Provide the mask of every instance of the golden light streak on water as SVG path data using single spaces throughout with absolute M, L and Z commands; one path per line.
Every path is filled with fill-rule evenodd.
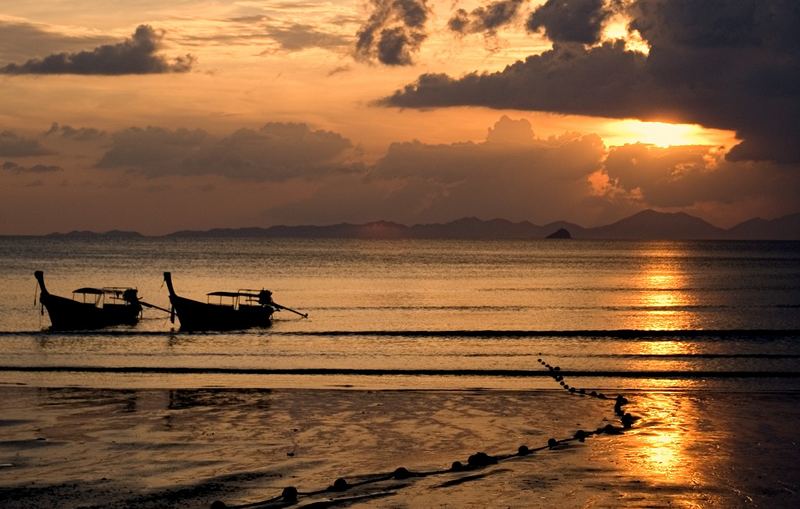
M 697 480 L 700 470 L 696 464 L 696 456 L 689 453 L 687 446 L 698 432 L 693 425 L 694 420 L 692 414 L 693 405 L 691 400 L 677 402 L 673 394 L 653 392 L 647 400 L 647 427 L 636 437 L 643 442 L 639 448 L 641 461 L 637 466 L 645 476 L 655 478 L 660 482 L 664 482 L 685 484 Z
M 644 309 L 639 325 L 644 329 L 657 330 L 674 330 L 691 328 L 696 322 L 695 313 L 688 308 L 697 304 L 696 299 L 687 289 L 687 276 L 678 261 L 680 254 L 680 244 L 671 244 L 667 247 L 659 248 L 645 252 L 646 260 L 641 271 L 637 276 L 636 284 L 641 290 L 636 296 L 633 305 L 638 309 Z M 669 347 L 660 342 L 659 350 L 647 353 L 686 353 L 673 351 L 669 352 L 665 349 L 678 347 Z

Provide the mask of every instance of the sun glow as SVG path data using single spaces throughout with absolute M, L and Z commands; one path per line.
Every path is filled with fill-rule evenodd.
M 631 30 L 630 25 L 631 19 L 624 15 L 617 15 L 610 20 L 604 27 L 601 37 L 601 43 L 618 40 L 624 40 L 626 50 L 642 53 L 648 55 L 650 51 L 650 45 L 641 36 L 638 30 Z
M 736 144 L 735 132 L 731 131 L 705 128 L 696 124 L 677 124 L 662 122 L 647 122 L 630 119 L 611 121 L 604 128 L 603 140 L 610 146 L 615 146 L 633 143 L 642 143 L 663 147 L 687 145 L 702 145 L 730 147 Z

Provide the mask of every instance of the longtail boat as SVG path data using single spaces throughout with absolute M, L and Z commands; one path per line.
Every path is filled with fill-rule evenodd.
M 284 309 L 304 317 L 308 315 L 277 304 L 272 299 L 272 292 L 266 289 L 256 290 L 239 290 L 235 292 L 218 291 L 207 293 L 207 302 L 193 300 L 177 295 L 174 289 L 170 272 L 164 272 L 164 278 L 169 294 L 172 311 L 170 318 L 174 324 L 175 313 L 180 321 L 180 329 L 186 331 L 225 330 L 238 330 L 256 327 L 267 327 L 271 325 L 273 312 Z M 210 302 L 212 297 L 218 297 L 218 302 L 214 303 Z
M 135 325 L 138 321 L 142 312 L 142 308 L 136 288 L 125 287 L 81 288 L 74 290 L 72 299 L 51 294 L 47 289 L 44 280 L 44 275 L 42 271 L 36 271 L 34 275 L 38 283 L 40 293 L 39 300 L 42 307 L 42 313 L 47 310 L 51 323 L 51 330 L 78 330 L 95 329 L 117 325 Z

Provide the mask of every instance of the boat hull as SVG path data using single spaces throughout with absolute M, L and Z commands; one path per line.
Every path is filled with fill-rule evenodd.
M 100 308 L 91 303 L 84 303 L 51 294 L 43 294 L 40 298 L 41 303 L 47 311 L 51 322 L 51 330 L 83 330 L 96 329 L 118 325 L 137 325 L 142 307 L 132 304 L 107 304 Z
M 201 302 L 171 294 L 170 300 L 180 322 L 180 329 L 184 331 L 231 330 L 239 330 L 257 327 L 269 327 L 271 323 L 272 308 L 262 306 L 243 306 L 235 307 Z

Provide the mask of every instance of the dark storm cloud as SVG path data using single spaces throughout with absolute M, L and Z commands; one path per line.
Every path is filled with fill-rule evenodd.
M 92 141 L 103 138 L 107 135 L 104 131 L 93 128 L 87 128 L 83 127 L 77 128 L 67 125 L 61 125 L 54 121 L 49 129 L 43 133 L 43 136 L 48 137 L 58 137 L 78 141 Z
M 384 65 L 409 65 L 413 63 L 413 54 L 418 51 L 422 43 L 426 38 L 425 26 L 429 14 L 429 10 L 425 0 L 372 0 L 372 13 L 367 21 L 357 33 L 356 50 L 356 57 L 366 61 L 376 60 Z
M 294 24 L 287 27 L 272 27 L 267 29 L 267 35 L 278 43 L 284 51 L 298 51 L 309 48 L 339 48 L 347 45 L 351 42 L 346 38 L 342 36 L 317 30 L 313 26 L 302 24 Z
M 41 146 L 37 140 L 22 137 L 11 131 L 2 131 L 0 134 L 0 157 L 16 157 L 46 155 L 52 153 Z
M 519 14 L 521 5 L 528 0 L 497 0 L 468 12 L 463 9 L 458 9 L 448 22 L 448 26 L 451 30 L 462 34 L 471 33 L 483 33 L 494 34 L 497 29 L 509 24 L 515 20 Z
M 693 120 L 709 125 L 735 129 L 743 142 L 731 151 L 729 158 L 733 160 L 775 160 L 781 162 L 800 162 L 800 144 L 795 143 L 800 134 L 800 4 L 792 0 L 714 0 L 705 2 L 641 0 L 632 5 L 632 26 L 653 46 L 648 61 L 649 75 L 656 80 L 664 96 L 664 107 L 671 107 Z M 667 90 L 676 91 L 668 96 Z
M 306 178 L 340 172 L 358 171 L 359 167 L 348 161 L 347 157 L 353 146 L 349 140 L 336 133 L 310 129 L 306 124 L 292 123 L 269 123 L 258 129 L 240 129 L 225 137 L 213 136 L 202 130 L 166 129 L 157 127 L 131 128 L 113 134 L 111 147 L 102 157 L 97 166 L 102 168 L 131 170 L 152 177 L 171 175 L 217 175 L 238 179 L 281 181 L 294 178 Z
M 60 166 L 37 164 L 26 167 L 11 161 L 6 161 L 0 166 L 0 170 L 4 172 L 16 174 L 37 174 L 59 172 L 64 171 Z
M 571 42 L 587 44 L 595 43 L 599 41 L 604 23 L 611 13 L 605 6 L 604 0 L 547 0 L 547 2 L 533 11 L 527 21 L 527 29 L 532 32 L 542 30 L 549 39 L 554 42 Z
M 652 47 L 648 55 L 626 50 L 623 42 L 608 43 L 595 47 L 555 43 L 551 50 L 515 63 L 496 73 L 472 73 L 457 79 L 437 74 L 421 75 L 417 81 L 382 101 L 385 105 L 420 108 L 465 105 L 548 111 L 622 118 L 656 119 L 698 123 L 705 126 L 735 130 L 742 141 L 727 156 L 732 160 L 770 160 L 789 163 L 800 163 L 800 67 L 800 3 L 788 0 L 759 1 L 735 0 L 700 2 L 689 0 L 639 0 L 627 6 L 632 24 Z
M 69 35 L 50 30 L 44 25 L 23 22 L 3 20 L 0 24 L 0 62 L 9 62 L 31 58 L 43 53 L 45 54 L 60 51 L 76 51 L 84 48 L 113 42 L 112 37 L 101 35 Z
M 382 102 L 386 105 L 408 107 L 475 105 L 499 108 L 540 110 L 556 112 L 626 117 L 639 116 L 649 98 L 643 95 L 647 84 L 635 78 L 643 76 L 647 58 L 638 53 L 625 52 L 622 42 L 605 44 L 589 51 L 574 45 L 557 45 L 551 50 L 516 63 L 497 73 L 471 73 L 457 80 L 443 74 L 425 74 L 420 76 L 416 83 L 407 86 Z M 599 81 L 602 86 L 593 86 Z
M 764 31 L 764 27 L 758 27 L 762 23 L 780 23 L 779 19 L 766 19 L 790 7 L 780 0 L 705 0 L 701 2 L 692 2 L 685 0 L 667 1 L 661 0 L 634 3 L 630 10 L 634 17 L 630 26 L 639 31 L 652 44 L 659 46 L 670 46 L 679 45 L 699 48 L 722 47 L 746 47 L 756 45 L 765 37 L 780 36 L 786 27 L 773 34 Z M 763 4 L 764 8 L 757 8 L 758 4 Z
M 69 53 L 64 52 L 50 55 L 41 59 L 31 59 L 22 64 L 9 64 L 0 69 L 0 73 L 9 74 L 66 74 L 99 75 L 150 74 L 156 73 L 188 72 L 194 63 L 194 57 L 189 54 L 177 57 L 171 62 L 157 53 L 164 33 L 146 25 L 140 25 L 130 39 L 120 43 L 103 45 L 92 50 Z

